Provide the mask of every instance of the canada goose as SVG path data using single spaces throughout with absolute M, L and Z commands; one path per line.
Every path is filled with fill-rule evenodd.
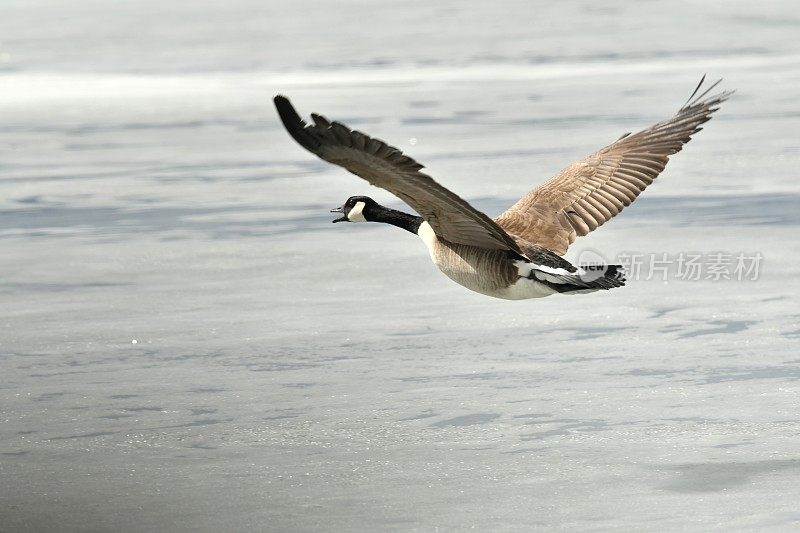
M 335 164 L 402 199 L 421 216 L 416 216 L 382 206 L 367 196 L 351 196 L 343 206 L 332 211 L 343 215 L 332 222 L 384 222 L 419 235 L 428 248 L 432 260 L 443 273 L 466 288 L 492 297 L 515 300 L 547 296 L 555 293 L 574 294 L 605 290 L 625 285 L 624 271 L 620 265 L 576 266 L 561 257 L 577 236 L 584 236 L 614 217 L 633 201 L 664 169 L 670 156 L 678 152 L 733 92 L 727 91 L 705 98 L 720 80 L 698 95 L 705 76 L 685 104 L 672 118 L 632 135 L 627 133 L 608 146 L 567 167 L 526 195 L 494 220 L 420 171 L 423 166 L 386 143 L 313 113 L 313 126 L 302 120 L 288 99 L 280 94 L 273 99 L 285 128 L 299 144 L 324 160 Z

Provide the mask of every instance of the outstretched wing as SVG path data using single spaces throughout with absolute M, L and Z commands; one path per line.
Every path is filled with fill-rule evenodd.
M 284 125 L 292 137 L 302 146 L 322 159 L 342 167 L 372 184 L 390 192 L 404 201 L 427 221 L 437 235 L 451 242 L 491 249 L 507 249 L 522 254 L 516 243 L 497 223 L 425 174 L 419 171 L 423 166 L 382 141 L 353 130 L 338 122 L 331 122 L 319 115 L 311 114 L 315 124 L 309 125 L 301 119 L 287 98 L 279 95 L 274 98 L 275 105 Z
M 664 169 L 670 156 L 678 152 L 711 116 L 733 91 L 727 91 L 705 98 L 721 79 L 695 98 L 705 78 L 703 78 L 695 91 L 684 106 L 672 118 L 632 135 L 627 134 L 612 144 L 567 167 L 525 196 L 494 220 L 509 233 L 563 255 L 577 236 L 584 236 L 617 215 L 639 195 Z

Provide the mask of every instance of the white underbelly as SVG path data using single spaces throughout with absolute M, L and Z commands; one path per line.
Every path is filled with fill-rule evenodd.
M 520 278 L 517 282 L 507 288 L 501 289 L 490 295 L 499 298 L 511 300 L 519 300 L 546 297 L 558 292 L 544 284 L 534 280 L 525 278 Z

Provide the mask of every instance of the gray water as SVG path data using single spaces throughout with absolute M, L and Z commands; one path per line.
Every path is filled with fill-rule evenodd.
M 800 524 L 800 312 L 798 308 L 800 168 L 800 11 L 794 2 L 490 2 L 210 2 L 4 0 L 0 19 L 0 531 L 273 531 L 790 530 Z M 401 202 L 301 150 L 281 128 L 269 99 L 278 92 L 289 95 L 302 113 L 319 112 L 386 140 L 424 162 L 432 176 L 493 216 L 563 166 L 619 137 L 671 116 L 705 72 L 738 91 L 632 207 L 606 226 L 573 244 L 568 259 L 591 249 L 610 259 L 623 254 L 763 254 L 757 280 L 634 279 L 624 288 L 592 295 L 506 302 L 471 293 L 438 274 L 417 238 L 394 228 L 331 224 L 329 210 L 358 193 L 399 208 Z

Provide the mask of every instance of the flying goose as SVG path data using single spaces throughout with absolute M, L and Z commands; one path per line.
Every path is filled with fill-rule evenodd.
M 417 234 L 425 244 L 435 265 L 447 276 L 470 290 L 493 297 L 514 300 L 541 297 L 557 293 L 578 294 L 624 286 L 625 280 L 621 265 L 574 265 L 562 257 L 576 237 L 586 235 L 617 215 L 639 195 L 664 169 L 670 156 L 678 152 L 734 91 L 727 91 L 706 97 L 720 80 L 698 95 L 704 76 L 685 105 L 671 118 L 632 135 L 628 133 L 606 147 L 570 165 L 527 194 L 497 218 L 492 219 L 421 171 L 423 166 L 387 143 L 313 113 L 313 126 L 302 120 L 288 99 L 280 94 L 273 99 L 286 130 L 299 144 L 322 159 L 342 167 L 372 184 L 393 193 L 417 212 L 417 216 L 382 206 L 367 196 L 352 196 L 341 207 L 330 211 L 343 214 L 333 222 L 384 222 Z

